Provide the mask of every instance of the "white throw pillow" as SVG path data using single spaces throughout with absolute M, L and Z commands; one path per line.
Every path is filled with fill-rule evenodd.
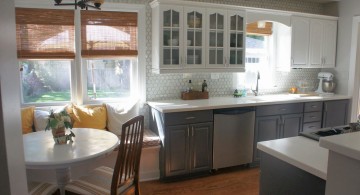
M 65 107 L 66 106 L 55 106 L 51 107 L 37 107 L 34 111 L 34 123 L 35 129 L 36 131 L 40 131 L 45 130 L 48 120 L 47 122 L 50 112 L 50 110 L 55 110 L 53 111 L 58 112 L 62 111 Z
M 127 121 L 132 118 L 138 115 L 138 109 L 136 104 L 132 104 L 131 106 L 122 104 L 111 104 L 107 103 L 106 105 L 107 113 L 107 129 L 120 137 L 121 133 L 122 125 Z
M 49 116 L 49 111 L 41 110 L 36 110 L 35 108 L 34 113 L 34 122 L 35 130 L 38 131 L 45 130 L 47 124 L 47 120 Z

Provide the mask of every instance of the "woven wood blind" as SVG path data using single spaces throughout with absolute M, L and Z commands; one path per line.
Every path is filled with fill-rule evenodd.
M 264 28 L 260 28 L 258 27 L 258 23 L 256 22 L 252 23 L 247 24 L 247 34 L 258 35 L 262 35 L 267 36 L 272 35 L 272 26 L 273 26 L 272 22 L 265 22 L 265 26 Z
M 137 48 L 137 13 L 129 12 L 115 12 L 93 11 L 81 11 L 81 17 L 82 57 L 91 58 L 111 57 L 122 56 L 137 56 L 138 53 Z
M 18 58 L 23 59 L 75 59 L 74 31 L 74 11 L 70 10 L 41 9 L 25 8 L 16 8 L 16 25 L 17 47 Z

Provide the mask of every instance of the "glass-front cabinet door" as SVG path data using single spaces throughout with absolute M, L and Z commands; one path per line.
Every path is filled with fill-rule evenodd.
M 204 24 L 205 10 L 200 8 L 185 7 L 184 10 L 185 30 L 184 34 L 185 50 L 185 56 L 184 63 L 186 67 L 191 68 L 201 68 L 205 67 L 205 54 L 204 49 L 205 37 Z
M 226 41 L 225 37 L 226 33 L 226 11 L 220 10 L 208 10 L 207 15 L 208 24 L 207 31 L 208 35 L 207 36 L 207 58 L 208 56 L 207 62 L 207 66 L 211 68 L 217 68 L 217 67 L 221 68 L 225 67 L 226 63 L 226 50 L 225 45 L 226 47 Z
M 227 54 L 228 58 L 227 57 L 228 61 L 227 63 L 228 67 L 237 68 L 235 67 L 240 67 L 244 66 L 244 60 L 245 50 L 244 43 L 245 39 L 244 24 L 244 15 L 246 14 L 242 14 L 238 12 L 228 12 L 228 24 L 229 28 L 228 35 L 228 43 L 229 53 Z
M 183 15 L 183 8 L 174 6 L 162 6 L 160 13 L 160 33 L 162 38 L 160 43 L 161 47 L 160 49 L 161 53 L 160 60 L 161 68 L 169 69 L 173 68 L 177 69 L 182 67 L 182 47 L 183 43 L 182 34 L 183 25 L 182 21 Z

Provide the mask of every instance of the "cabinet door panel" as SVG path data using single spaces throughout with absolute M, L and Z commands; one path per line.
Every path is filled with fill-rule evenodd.
M 224 52 L 226 45 L 225 33 L 226 33 L 225 29 L 227 12 L 224 10 L 216 10 L 208 9 L 207 12 L 207 19 L 206 21 L 208 22 L 207 29 L 207 66 L 211 68 L 212 67 L 225 67 L 225 52 Z
M 310 44 L 309 49 L 310 61 L 310 65 L 312 68 L 321 67 L 323 60 L 322 55 L 323 41 L 323 21 L 318 19 L 311 19 L 310 28 Z
M 333 68 L 335 67 L 336 59 L 336 52 L 337 32 L 337 21 L 325 21 L 324 24 L 323 46 L 323 52 L 322 50 L 323 56 L 323 67 L 326 68 Z
M 302 129 L 302 124 L 303 118 L 302 113 L 300 114 L 283 115 L 281 116 L 282 120 L 282 128 L 283 134 L 282 138 L 298 136 L 299 133 Z
M 236 12 L 228 11 L 228 36 L 227 34 L 228 40 L 228 45 L 225 47 L 229 48 L 229 52 L 227 53 L 226 54 L 227 59 L 226 63 L 228 67 L 244 67 L 243 58 L 244 60 L 244 54 L 245 46 L 244 48 L 245 38 L 244 26 L 245 14 L 242 13 L 244 12 Z
M 257 117 L 256 120 L 255 134 L 254 153 L 254 161 L 256 161 L 260 160 L 260 153 L 256 147 L 257 147 L 257 142 L 271 140 L 279 138 L 280 118 L 280 116 L 266 116 L 262 117 Z
M 205 66 L 204 60 L 205 52 L 204 48 L 205 44 L 205 26 L 203 25 L 205 17 L 205 9 L 198 8 L 194 7 L 184 7 L 184 14 L 185 18 L 184 19 L 185 23 L 184 36 L 185 44 L 185 66 L 189 68 L 204 68 Z
M 180 125 L 176 126 L 170 126 L 166 127 L 165 152 L 166 150 L 166 176 L 184 175 L 189 173 L 189 147 L 188 136 L 189 132 L 188 125 Z
M 292 66 L 295 67 L 304 67 L 308 65 L 308 58 L 310 31 L 309 33 L 310 27 L 310 21 L 308 18 L 298 17 L 292 17 Z
M 332 127 L 337 126 L 344 125 L 348 123 L 348 100 L 337 100 L 333 101 L 325 101 L 324 104 L 323 123 L 322 127 L 324 128 L 327 127 Z
M 212 144 L 213 124 L 211 123 L 200 123 L 202 124 L 197 124 L 191 125 L 191 129 L 190 146 L 191 146 L 190 159 L 191 172 L 195 172 L 209 170 L 212 168 Z
M 183 23 L 183 8 L 179 6 L 162 6 L 160 10 L 160 33 L 159 38 L 160 36 L 162 40 L 159 42 L 161 43 L 160 54 L 163 57 L 160 57 L 161 61 L 160 62 L 160 68 L 171 69 L 177 69 L 181 68 L 182 57 L 182 53 L 181 49 L 183 46 L 183 39 L 182 35 Z

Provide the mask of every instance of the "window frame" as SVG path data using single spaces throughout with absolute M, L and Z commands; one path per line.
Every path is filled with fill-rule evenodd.
M 133 70 L 134 75 L 137 77 L 135 85 L 137 85 L 137 89 L 130 98 L 120 99 L 89 100 L 87 97 L 87 90 L 84 86 L 84 82 L 86 86 L 87 78 L 86 72 L 84 69 L 84 59 L 81 58 L 81 39 L 79 38 L 81 34 L 81 26 L 80 9 L 75 10 L 73 6 L 61 6 L 55 7 L 52 1 L 38 0 L 34 0 L 30 2 L 27 0 L 15 1 L 15 7 L 32 8 L 55 9 L 65 9 L 74 10 L 75 16 L 75 59 L 71 61 L 70 86 L 71 98 L 71 102 L 58 102 L 28 103 L 21 102 L 21 106 L 28 106 L 32 105 L 39 106 L 53 106 L 62 105 L 70 103 L 83 104 L 93 104 L 111 102 L 126 102 L 130 100 L 134 101 L 134 97 L 138 101 L 145 103 L 146 99 L 146 57 L 145 55 L 147 47 L 146 46 L 139 46 L 139 43 L 146 43 L 146 6 L 142 4 L 137 4 L 115 3 L 105 2 L 101 7 L 101 11 L 137 12 L 138 22 L 138 47 L 137 66 Z M 18 62 L 22 61 L 18 58 Z

